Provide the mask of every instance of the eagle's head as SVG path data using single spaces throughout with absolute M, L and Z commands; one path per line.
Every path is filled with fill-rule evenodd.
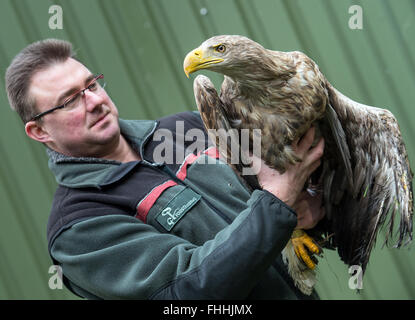
M 267 59 L 269 53 L 264 47 L 252 40 L 243 36 L 235 35 L 219 35 L 211 38 L 205 41 L 197 48 L 188 53 L 184 61 L 183 67 L 187 77 L 189 77 L 189 74 L 202 69 L 211 70 L 235 78 L 247 76 L 248 74 L 253 76 L 262 69 L 263 66 L 269 63 L 273 64 L 271 59 Z

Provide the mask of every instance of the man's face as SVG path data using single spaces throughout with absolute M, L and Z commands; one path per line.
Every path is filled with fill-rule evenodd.
M 42 121 L 38 122 L 45 134 L 42 138 L 47 145 L 57 151 L 67 155 L 81 157 L 103 157 L 117 145 L 120 137 L 120 131 L 118 121 L 118 112 L 114 104 L 103 88 L 95 91 L 85 90 L 77 106 L 68 110 L 64 109 L 59 109 L 42 117 Z M 34 74 L 32 78 L 29 93 L 35 100 L 39 112 L 45 111 L 55 106 L 60 105 L 77 90 L 84 89 L 88 83 L 87 79 L 91 79 L 91 73 L 84 65 L 69 57 L 65 62 L 55 64 Z

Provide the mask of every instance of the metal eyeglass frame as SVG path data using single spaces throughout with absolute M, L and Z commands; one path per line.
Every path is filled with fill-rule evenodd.
M 31 118 L 29 121 L 33 121 L 37 120 L 45 115 L 53 112 L 58 109 L 62 109 L 65 108 L 66 104 L 74 97 L 80 93 L 84 94 L 85 91 L 90 89 L 91 85 L 95 84 L 99 79 L 103 79 L 105 75 L 101 74 L 98 74 L 100 75 L 95 76 L 91 81 L 85 88 L 78 91 L 73 94 L 65 100 L 63 104 L 52 108 L 38 114 Z M 103 90 L 106 84 L 106 83 L 105 83 L 101 86 Z

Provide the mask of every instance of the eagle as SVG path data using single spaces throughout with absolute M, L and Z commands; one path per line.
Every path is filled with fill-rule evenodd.
M 210 70 L 225 75 L 219 94 L 208 77 L 199 74 L 194 80 L 193 86 L 196 103 L 205 127 L 209 133 L 213 130 L 236 131 L 260 129 L 261 140 L 260 157 L 270 167 L 282 173 L 286 170 L 287 166 L 300 161 L 291 147 L 294 141 L 300 138 L 313 126 L 316 130 L 316 141 L 322 136 L 326 143 L 320 167 L 313 173 L 305 187 L 312 195 L 320 192 L 326 215 L 313 230 L 295 230 L 282 253 L 283 259 L 296 286 L 304 293 L 310 295 L 316 282 L 316 261 L 314 254 L 321 254 L 323 247 L 336 250 L 344 264 L 360 266 L 365 271 L 378 234 L 382 226 L 386 228 L 385 244 L 400 247 L 412 241 L 413 192 L 412 187 L 413 174 L 411 170 L 407 152 L 397 120 L 391 112 L 385 109 L 365 105 L 351 100 L 333 87 L 319 69 L 318 65 L 304 53 L 298 51 L 286 52 L 269 50 L 247 37 L 236 35 L 218 35 L 207 40 L 186 55 L 183 65 L 186 75 L 202 69 Z M 232 153 L 230 143 L 224 148 L 220 144 L 220 137 L 211 135 L 222 155 L 252 189 L 258 188 L 257 180 L 243 173 L 244 163 L 231 163 Z M 255 135 L 250 133 L 248 151 L 240 147 L 238 156 L 247 158 L 247 153 L 251 153 Z M 400 216 L 399 226 L 393 223 Z

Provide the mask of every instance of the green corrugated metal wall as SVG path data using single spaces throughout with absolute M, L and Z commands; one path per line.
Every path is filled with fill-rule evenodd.
M 78 52 L 78 56 L 92 71 L 105 73 L 108 89 L 123 118 L 145 118 L 152 119 L 175 112 L 195 109 L 191 81 L 186 78 L 182 70 L 182 62 L 186 53 L 207 38 L 216 34 L 240 34 L 248 36 L 272 49 L 286 51 L 301 50 L 314 59 L 332 84 L 349 97 L 366 104 L 389 108 L 398 117 L 414 168 L 415 164 L 415 89 L 415 0 L 380 1 L 289 0 L 151 0 L 64 0 L 58 1 L 36 0 L 0 0 L 0 69 L 3 74 L 14 55 L 31 42 L 50 37 L 70 40 Z M 47 160 L 43 147 L 26 137 L 20 119 L 9 109 L 5 91 L 1 88 L 0 93 L 0 218 L 0 299 L 76 299 L 68 290 L 51 290 L 48 286 L 50 261 L 46 250 L 45 228 L 56 183 L 47 167 Z M 379 240 L 364 278 L 362 294 L 356 294 L 348 285 L 350 275 L 335 253 L 327 252 L 319 265 L 319 293 L 323 299 L 415 299 L 415 277 L 411 274 L 415 267 L 414 250 L 382 248 Z M 63 30 L 49 30 L 49 7 L 56 4 L 63 8 Z M 363 30 L 349 29 L 349 7 L 356 4 L 363 8 Z M 216 85 L 220 84 L 221 77 L 209 72 Z M 0 85 L 4 89 L 3 76 Z

